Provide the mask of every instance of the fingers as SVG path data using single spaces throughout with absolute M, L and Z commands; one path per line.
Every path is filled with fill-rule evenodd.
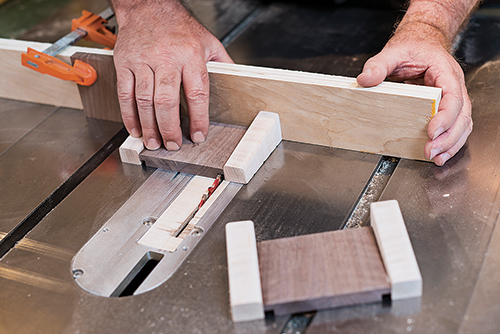
M 358 84 L 364 87 L 372 87 L 378 85 L 383 82 L 386 78 L 394 72 L 398 66 L 398 61 L 399 57 L 387 55 L 387 52 L 383 51 L 371 58 L 364 65 L 362 73 L 357 77 Z
M 142 66 L 134 71 L 135 77 L 135 100 L 142 130 L 144 144 L 148 149 L 153 150 L 158 149 L 161 145 L 160 135 L 158 129 L 154 105 L 154 74 L 152 70 L 149 66 Z
M 138 139 L 142 134 L 141 127 L 138 116 L 135 99 L 135 81 L 133 72 L 126 68 L 120 71 L 117 71 L 117 89 L 122 118 L 125 126 L 130 135 Z
M 172 151 L 178 150 L 181 146 L 182 142 L 182 134 L 180 126 L 179 112 L 181 73 L 180 69 L 173 67 L 160 67 L 155 74 L 155 84 L 154 105 L 159 131 L 166 149 Z
M 433 140 L 430 140 L 425 146 L 425 156 L 434 161 L 436 165 L 441 166 L 448 160 L 456 154 L 465 143 L 467 138 L 471 132 L 473 125 L 471 117 L 471 106 L 469 98 L 466 96 L 464 105 L 451 128 Z
M 191 140 L 195 143 L 201 143 L 205 140 L 208 133 L 209 117 L 209 77 L 205 62 L 200 61 L 198 62 L 194 61 L 194 62 L 185 67 L 183 73 L 183 86 L 189 114 L 190 132 Z

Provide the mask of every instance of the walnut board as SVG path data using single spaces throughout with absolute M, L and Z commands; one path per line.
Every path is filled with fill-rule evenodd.
M 258 242 L 257 247 L 264 306 L 265 311 L 273 310 L 275 314 L 279 315 L 310 311 L 363 303 L 380 302 L 383 295 L 390 293 L 390 287 L 381 257 L 379 253 L 374 235 L 370 226 L 361 228 L 335 231 Z
M 182 122 L 183 134 L 183 144 L 180 150 L 176 151 L 168 151 L 163 146 L 157 150 L 143 150 L 139 155 L 139 159 L 144 162 L 146 166 L 179 172 L 215 178 L 219 174 L 223 174 L 223 170 L 224 166 L 246 131 L 246 127 L 211 122 L 209 126 L 209 132 L 206 141 L 200 144 L 193 144 L 189 138 L 187 120 Z

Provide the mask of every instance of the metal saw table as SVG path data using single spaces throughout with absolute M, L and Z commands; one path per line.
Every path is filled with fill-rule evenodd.
M 392 159 L 376 155 L 283 141 L 247 186 L 243 186 L 180 266 L 164 284 L 139 295 L 110 298 L 95 296 L 83 290 L 75 283 L 71 267 L 72 258 L 119 208 L 154 174 L 154 169 L 120 163 L 117 148 L 127 135 L 121 124 L 84 118 L 82 111 L 1 99 L 0 106 L 0 247 L 5 247 L 10 239 L 15 241 L 0 261 L 0 333 L 363 333 L 495 333 L 500 325 L 500 288 L 497 282 L 500 268 L 500 231 L 497 224 L 500 207 L 500 93 L 500 7 L 490 2 L 485 4 L 473 18 L 459 43 L 457 54 L 466 66 L 467 85 L 473 102 L 474 130 L 465 147 L 442 168 L 426 162 Z M 235 324 L 230 319 L 224 227 L 227 222 L 250 219 L 254 221 L 258 241 L 339 229 L 348 224 L 366 224 L 366 202 L 395 198 L 399 201 L 424 281 L 423 298 L 416 303 L 371 304 L 286 317 L 267 314 L 265 320 Z M 193 10 L 204 24 L 222 40 L 236 63 L 276 67 L 350 76 L 357 75 L 366 59 L 380 50 L 390 34 L 399 11 L 356 6 L 356 1 L 343 6 L 319 7 L 279 3 L 268 5 L 245 1 L 191 1 Z M 24 231 L 30 231 L 26 236 L 14 239 Z

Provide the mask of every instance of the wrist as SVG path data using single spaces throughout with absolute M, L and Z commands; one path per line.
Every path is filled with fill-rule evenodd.
M 119 26 L 122 27 L 128 24 L 128 22 L 137 20 L 139 18 L 145 21 L 154 19 L 154 15 L 169 13 L 173 13 L 180 10 L 185 11 L 185 9 L 180 0 L 160 0 L 151 2 L 142 0 L 110 0 Z M 150 15 L 150 17 L 141 15 L 143 13 Z

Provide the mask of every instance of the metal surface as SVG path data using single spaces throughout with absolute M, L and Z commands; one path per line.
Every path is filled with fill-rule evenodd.
M 0 189 L 4 190 L 0 194 L 0 232 L 7 233 L 20 222 L 62 184 L 70 176 L 116 134 L 123 126 L 118 123 L 86 119 L 82 111 L 63 108 L 59 108 L 19 140 L 0 156 Z M 42 112 L 47 107 L 41 107 Z
M 157 249 L 137 242 L 153 224 L 148 222 L 157 220 L 165 210 L 180 193 L 191 179 L 191 175 L 157 170 L 99 231 L 76 255 L 72 262 L 72 272 L 78 274 L 75 278 L 76 283 L 85 290 L 96 295 L 108 297 L 112 296 L 118 297 L 129 283 L 131 277 L 137 276 L 140 270 L 133 272 L 146 254 L 153 252 L 159 255 L 154 271 L 146 277 L 134 293 L 135 295 L 146 292 L 166 282 L 185 260 L 200 241 L 216 219 L 242 186 L 238 184 L 230 184 L 210 207 L 207 212 L 196 225 L 192 233 L 186 236 L 175 252 Z
M 13 145 L 52 114 L 56 109 L 56 107 L 4 99 L 0 99 L 0 156 L 8 150 Z

